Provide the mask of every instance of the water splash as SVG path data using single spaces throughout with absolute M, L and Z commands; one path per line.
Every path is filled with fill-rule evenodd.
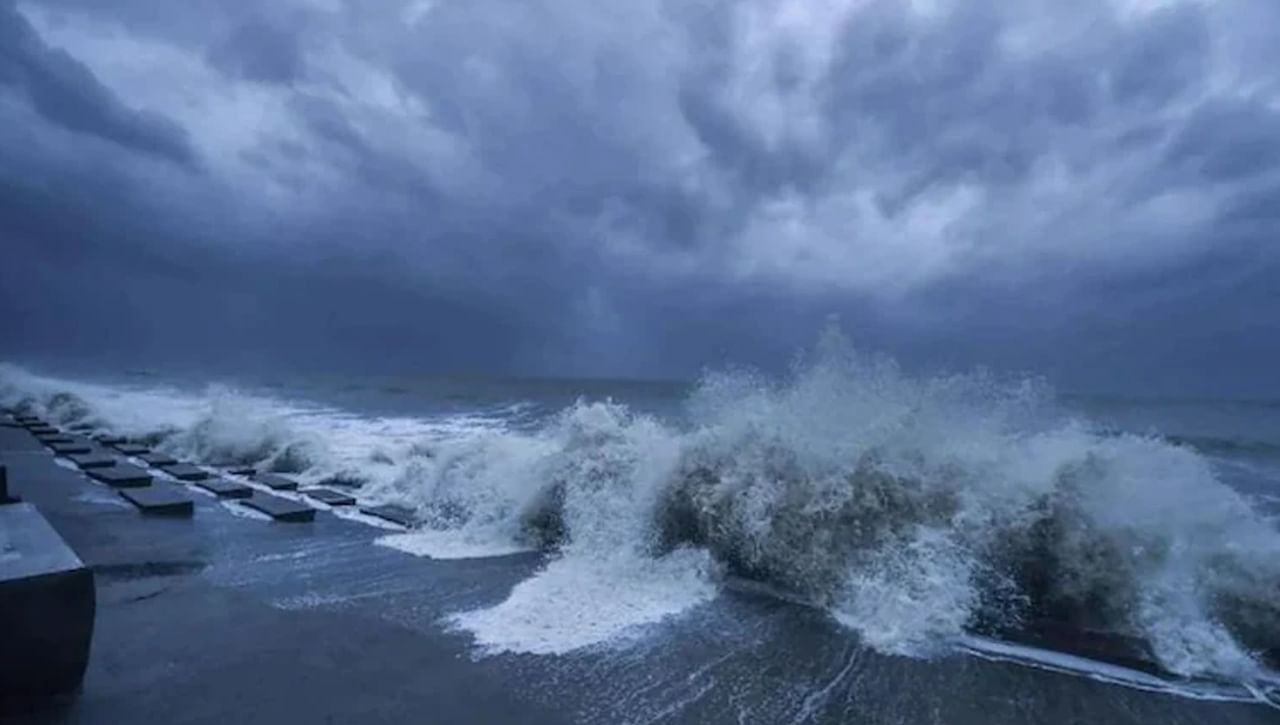
M 227 457 L 298 468 L 308 480 L 344 475 L 361 485 L 361 498 L 412 506 L 425 521 L 425 530 L 394 537 L 396 547 L 436 556 L 461 556 L 540 548 L 551 554 L 547 566 L 495 607 L 457 614 L 450 622 L 473 632 L 485 649 L 557 652 L 625 636 L 713 597 L 723 573 L 754 580 L 820 606 L 880 651 L 925 656 L 948 650 L 974 632 L 1012 636 L 1046 622 L 1124 637 L 1173 674 L 1251 680 L 1280 647 L 1280 534 L 1195 451 L 1155 437 L 1106 432 L 1059 410 L 1052 390 L 1038 381 L 985 374 L 911 376 L 887 358 L 859 354 L 832 330 L 780 380 L 736 370 L 706 376 L 688 402 L 688 419 L 678 423 L 635 413 L 620 403 L 579 401 L 537 428 L 462 420 L 367 418 L 321 406 L 214 389 L 197 396 L 154 388 L 127 391 L 38 378 L 11 367 L 0 371 L 0 398 L 55 418 L 159 436 L 163 445 L 203 460 Z M 599 618 L 573 627 L 587 605 Z

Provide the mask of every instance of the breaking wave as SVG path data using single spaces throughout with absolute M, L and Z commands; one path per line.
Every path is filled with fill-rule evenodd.
M 706 376 L 688 402 L 687 418 L 678 423 L 636 413 L 618 402 L 582 400 L 535 430 L 512 429 L 499 418 L 369 419 L 336 410 L 212 389 L 197 396 L 73 386 L 6 368 L 0 393 L 7 404 L 32 407 L 56 420 L 142 435 L 196 459 L 263 463 L 317 480 L 346 477 L 369 499 L 410 505 L 424 520 L 423 541 L 470 541 L 505 551 L 523 547 L 553 552 L 546 567 L 497 607 L 454 617 L 488 649 L 557 652 L 617 636 L 635 623 L 652 622 L 710 598 L 727 576 L 757 581 L 821 607 L 879 651 L 923 657 L 948 649 L 972 633 L 1015 637 L 1045 623 L 1112 635 L 1135 646 L 1136 656 L 1178 675 L 1250 681 L 1262 677 L 1280 651 L 1280 531 L 1241 494 L 1219 481 L 1208 460 L 1192 449 L 1149 435 L 1105 433 L 1057 408 L 1052 391 L 1033 380 L 1008 380 L 983 374 L 912 377 L 888 359 L 859 355 L 830 330 L 811 356 L 780 381 L 737 370 Z M 583 627 L 582 591 L 615 595 L 626 611 L 611 610 Z M 535 623 L 532 641 L 510 627 L 511 622 Z M 139 415 L 144 395 L 155 410 Z M 557 640 L 557 628 L 577 634 Z
M 306 401 L 246 392 L 229 385 L 213 384 L 197 390 L 161 385 L 111 385 L 44 377 L 12 365 L 0 365 L 0 405 L 36 413 L 63 427 L 93 433 L 111 433 L 135 439 L 175 455 L 208 464 L 244 464 L 282 473 L 297 474 L 302 481 L 355 487 L 400 476 L 408 462 L 431 453 L 433 442 L 461 438 L 503 426 L 502 417 L 481 412 L 444 418 L 370 417 Z

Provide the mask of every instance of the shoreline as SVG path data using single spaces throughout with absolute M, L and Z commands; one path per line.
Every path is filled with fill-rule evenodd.
M 494 605 L 537 569 L 544 558 L 534 553 L 488 559 L 432 560 L 374 544 L 387 530 L 332 515 L 318 515 L 312 524 L 280 524 L 234 515 L 213 497 L 195 496 L 195 516 L 189 519 L 148 518 L 123 505 L 115 492 L 62 465 L 24 430 L 2 428 L 0 450 L 10 468 L 11 490 L 37 506 L 97 576 L 99 608 L 89 667 L 81 692 L 32 715 L 30 722 L 133 722 L 142 717 L 197 723 L 298 721 L 409 722 L 611 722 L 633 719 L 655 722 L 728 722 L 743 716 L 770 722 L 787 712 L 814 722 L 896 722 L 907 713 L 943 712 L 948 722 L 1054 722 L 1068 709 L 1105 721 L 1263 723 L 1274 714 L 1255 703 L 1197 701 L 1017 664 L 962 656 L 929 661 L 875 655 L 841 634 L 822 614 L 782 601 L 728 591 L 712 605 L 663 625 L 626 647 L 600 647 L 553 657 L 522 655 L 476 656 L 469 636 L 448 630 L 439 622 L 450 613 Z M 798 700 L 784 693 L 808 692 Z

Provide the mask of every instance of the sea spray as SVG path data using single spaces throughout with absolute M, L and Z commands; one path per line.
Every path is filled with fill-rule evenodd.
M 210 464 L 236 463 L 296 474 L 306 482 L 340 482 L 351 486 L 386 482 L 402 474 L 408 461 L 440 440 L 451 440 L 500 427 L 503 421 L 481 415 L 430 419 L 395 416 L 371 418 L 310 401 L 246 391 L 226 384 L 211 384 L 195 389 L 155 384 L 108 384 L 66 380 L 36 375 L 15 365 L 0 365 L 0 405 L 41 415 L 60 425 L 86 427 L 86 432 L 122 435 L 195 462 Z
M 685 547 L 658 551 L 658 530 L 653 524 L 672 484 L 680 455 L 682 436 L 653 418 L 634 414 L 618 404 L 581 402 L 563 412 L 553 423 L 548 435 L 525 449 L 540 456 L 516 474 L 524 484 L 513 489 L 526 495 L 508 507 L 520 538 L 556 549 L 553 558 L 530 579 L 518 585 L 506 600 L 491 608 L 454 615 L 450 623 L 472 632 L 486 652 L 514 651 L 550 654 L 618 640 L 715 597 L 718 568 L 705 550 Z M 438 499 L 423 504 L 426 511 L 436 511 Z
M 694 397 L 698 429 L 689 438 L 670 521 L 679 523 L 671 539 L 706 547 L 739 575 L 770 581 L 824 606 L 879 650 L 925 654 L 975 628 L 1011 632 L 1040 617 L 1140 638 L 1164 667 L 1179 674 L 1245 677 L 1258 667 L 1252 652 L 1276 647 L 1276 594 L 1280 581 L 1280 534 L 1237 493 L 1216 480 L 1208 462 L 1192 451 L 1146 436 L 1102 435 L 1059 411 L 1045 386 L 1026 381 L 1003 382 L 986 375 L 912 378 L 887 360 L 860 356 L 831 335 L 816 359 L 797 368 L 787 380 L 772 383 L 743 375 L 712 376 Z
M 813 354 L 780 380 L 740 371 L 707 375 L 689 400 L 685 420 L 660 420 L 611 401 L 580 401 L 536 427 L 465 417 L 386 418 L 363 416 L 307 402 L 212 388 L 199 394 L 159 388 L 128 389 L 45 379 L 8 366 L 0 371 L 0 399 L 58 419 L 162 439 L 159 444 L 208 463 L 226 458 L 298 468 L 306 481 L 341 475 L 360 484 L 362 499 L 414 506 L 428 530 L 396 539 L 401 547 L 441 557 L 540 548 L 550 553 L 544 569 L 495 606 L 454 617 L 485 649 L 557 652 L 622 637 L 713 597 L 722 573 L 754 580 L 820 606 L 880 651 L 928 657 L 975 631 L 1003 637 L 1045 620 L 1133 638 L 1164 668 L 1182 674 L 1249 679 L 1280 644 L 1280 533 L 1244 496 L 1219 481 L 1210 462 L 1194 450 L 1156 437 L 1104 431 L 1059 409 L 1053 391 L 1037 381 L 982 374 L 912 376 L 887 358 L 859 354 L 831 331 Z M 595 618 L 575 630 L 571 623 L 593 612 Z

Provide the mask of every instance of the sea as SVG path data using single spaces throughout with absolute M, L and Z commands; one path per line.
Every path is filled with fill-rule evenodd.
M 511 657 L 521 662 L 607 653 L 617 667 L 655 667 L 694 640 L 752 655 L 728 688 L 716 691 L 694 670 L 671 706 L 681 698 L 720 698 L 725 704 L 711 720 L 773 722 L 757 695 L 748 718 L 732 709 L 735 688 L 767 689 L 789 721 L 841 721 L 840 711 L 866 721 L 983 721 L 981 710 L 959 719 L 939 710 L 911 711 L 929 698 L 896 696 L 901 717 L 866 718 L 867 710 L 831 709 L 833 692 L 854 703 L 863 681 L 888 689 L 969 687 L 974 703 L 1023 697 L 1007 674 L 976 685 L 968 660 L 1057 673 L 1124 691 L 1160 692 L 1171 708 L 1147 714 L 1165 720 L 1183 702 L 1246 703 L 1266 711 L 1280 699 L 1280 400 L 1155 399 L 1069 394 L 1033 377 L 983 372 L 917 373 L 837 339 L 824 339 L 782 375 L 727 368 L 688 382 L 416 376 L 380 377 L 293 375 L 206 378 L 141 369 L 72 376 L 31 366 L 0 364 L 0 405 L 37 413 L 64 427 L 126 435 L 203 465 L 248 464 L 354 492 L 362 503 L 409 507 L 422 523 L 410 532 L 388 532 L 378 543 L 434 560 L 540 556 L 540 564 L 496 606 L 453 612 L 438 625 L 469 636 L 476 658 Z M 802 627 L 814 641 L 773 660 L 763 628 Z M 747 601 L 765 602 L 769 615 L 738 609 Z M 827 679 L 804 679 L 822 666 L 831 669 Z M 1138 711 L 1119 697 L 1114 713 Z

